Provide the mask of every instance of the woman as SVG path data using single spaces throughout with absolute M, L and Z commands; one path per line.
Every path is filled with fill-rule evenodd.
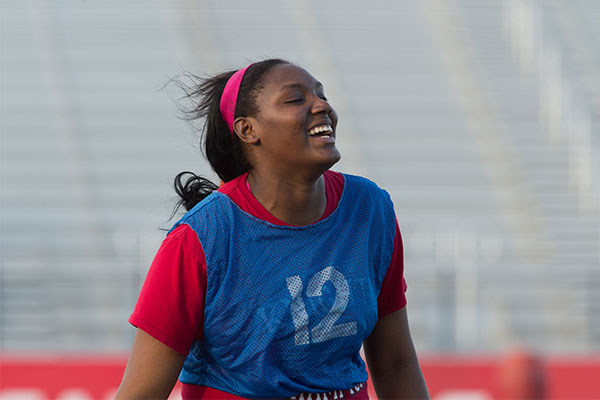
M 192 118 L 205 118 L 205 150 L 209 162 L 224 183 L 219 188 L 203 178 L 194 175 L 183 185 L 181 173 L 176 179 L 176 189 L 189 212 L 172 228 L 159 250 L 149 272 L 130 322 L 138 328 L 134 344 L 117 398 L 167 398 L 180 373 L 183 398 L 367 398 L 367 372 L 359 353 L 362 343 L 375 389 L 380 398 L 428 398 L 428 394 L 409 333 L 405 304 L 401 239 L 389 195 L 367 179 L 329 171 L 341 156 L 335 145 L 337 115 L 325 97 L 323 85 L 303 69 L 280 59 L 270 59 L 208 79 L 188 94 L 200 98 Z

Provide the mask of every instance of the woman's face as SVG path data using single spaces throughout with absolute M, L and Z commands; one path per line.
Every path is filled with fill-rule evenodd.
M 265 162 L 282 173 L 307 172 L 321 173 L 337 162 L 341 156 L 335 144 L 337 119 L 337 114 L 327 101 L 322 84 L 302 68 L 287 64 L 272 67 L 264 81 L 264 87 L 257 95 L 258 114 L 252 118 L 255 131 L 259 138 L 258 146 L 255 146 L 256 154 L 255 162 Z

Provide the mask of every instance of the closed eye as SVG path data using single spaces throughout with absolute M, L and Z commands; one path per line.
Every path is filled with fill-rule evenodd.
M 303 102 L 304 100 L 304 98 L 295 98 L 297 99 L 294 99 L 290 100 L 284 102 L 286 103 L 296 103 Z

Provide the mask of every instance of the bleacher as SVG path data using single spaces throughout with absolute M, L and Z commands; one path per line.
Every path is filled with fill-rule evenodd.
M 334 169 L 367 176 L 391 193 L 403 234 L 411 327 L 419 352 L 497 352 L 518 344 L 548 353 L 583 354 L 600 349 L 600 145 L 600 3 L 590 0 L 402 1 L 347 2 L 343 1 L 202 1 L 57 2 L 13 0 L 1 3 L 0 160 L 0 351 L 123 352 L 129 348 L 134 330 L 126 322 L 152 259 L 164 235 L 175 199 L 170 183 L 179 171 L 192 170 L 214 176 L 200 154 L 197 137 L 178 116 L 175 88 L 163 84 L 183 69 L 206 74 L 267 57 L 282 57 L 301 64 L 321 80 L 340 117 L 337 140 L 344 159 Z

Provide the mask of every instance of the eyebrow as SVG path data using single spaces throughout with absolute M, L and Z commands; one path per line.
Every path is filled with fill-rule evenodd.
M 289 88 L 300 88 L 302 89 L 306 87 L 304 84 L 300 83 L 292 83 L 282 86 L 281 90 L 283 90 Z M 321 82 L 317 81 L 314 86 L 316 88 L 323 88 L 323 84 Z

